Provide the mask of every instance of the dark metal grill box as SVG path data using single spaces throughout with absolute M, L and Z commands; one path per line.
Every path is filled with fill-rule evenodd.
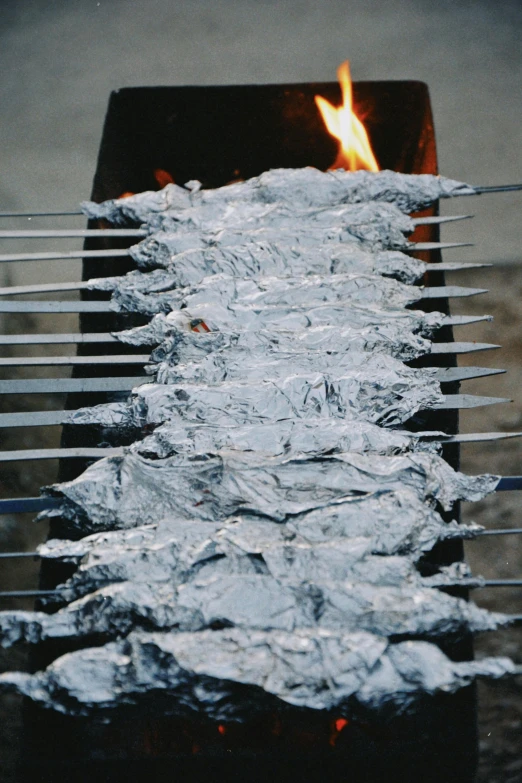
M 26 743 L 23 766 L 24 780 L 128 780 L 136 779 L 194 781 L 250 780 L 351 781 L 402 780 L 472 781 L 476 760 L 475 698 L 472 686 L 455 694 L 425 698 L 413 714 L 395 715 L 392 710 L 362 715 L 337 732 L 334 715 L 293 708 L 282 709 L 274 699 L 273 713 L 244 725 L 219 726 L 195 715 L 182 720 L 168 716 L 168 704 L 161 696 L 111 715 L 109 721 L 61 716 L 28 704 L 25 711 Z M 336 144 L 326 133 L 313 101 L 317 93 L 336 103 L 340 101 L 339 87 L 334 83 L 201 87 L 125 88 L 111 94 L 91 197 L 97 202 L 126 193 L 158 188 L 152 172 L 159 167 L 169 172 L 178 184 L 197 178 L 207 187 L 220 186 L 232 180 L 254 176 L 270 168 L 312 166 L 325 170 L 335 157 Z M 354 102 L 367 127 L 380 167 L 410 173 L 437 173 L 436 147 L 428 91 L 425 84 L 413 82 L 366 82 L 354 84 Z M 88 315 L 82 315 L 82 331 L 107 331 L 140 323 L 137 316 Z M 83 278 L 122 274 L 131 268 L 128 261 L 116 258 L 84 262 Z M 457 432 L 457 413 L 444 411 L 420 418 L 411 426 Z M 100 432 L 65 426 L 62 446 L 99 445 Z M 444 651 L 456 660 L 471 658 L 471 639 L 446 639 Z M 462 558 L 460 542 L 446 542 L 432 554 L 439 565 Z M 117 368 L 75 368 L 75 375 L 132 374 L 138 371 L 131 365 Z M 35 669 L 66 651 L 62 645 L 48 643 L 35 656 Z M 106 396 L 69 395 L 67 408 L 107 401 Z M 56 566 L 45 566 L 41 586 L 52 587 L 65 576 Z M 61 463 L 61 480 L 73 478 L 86 466 L 74 460 Z M 90 249 L 120 247 L 131 243 L 90 239 L 85 245 Z M 423 226 L 414 237 L 422 241 L 439 239 L 436 226 Z M 122 352 L 122 346 L 89 346 L 83 352 Z M 458 467 L 458 446 L 447 447 L 445 455 L 453 467 Z M 430 300 L 426 308 L 448 311 L 447 301 Z M 429 273 L 430 284 L 443 284 L 442 273 Z M 453 339 L 448 326 L 437 335 L 441 341 Z M 436 252 L 422 257 L 435 264 L 440 258 Z M 54 522 L 52 535 L 60 535 L 60 522 Z M 87 298 L 100 295 L 84 293 Z

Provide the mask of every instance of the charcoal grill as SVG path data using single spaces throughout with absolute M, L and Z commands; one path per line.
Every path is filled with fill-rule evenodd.
M 242 725 L 217 725 L 205 719 L 180 720 L 165 716 L 166 703 L 154 696 L 141 706 L 119 711 L 110 721 L 59 716 L 27 703 L 24 712 L 25 735 L 22 768 L 23 780 L 91 779 L 112 780 L 143 778 L 193 780 L 341 780 L 396 780 L 472 781 L 477 758 L 475 688 L 467 687 L 455 694 L 424 698 L 413 714 L 395 715 L 383 708 L 378 714 L 361 712 L 359 719 L 341 726 L 336 715 L 291 708 L 283 710 L 274 702 L 273 712 Z M 170 172 L 177 183 L 199 178 L 205 187 L 220 186 L 232 180 L 254 176 L 270 168 L 312 165 L 325 170 L 335 157 L 335 143 L 327 135 L 313 103 L 316 93 L 337 104 L 340 96 L 336 82 L 261 86 L 128 88 L 114 92 L 110 99 L 92 192 L 94 202 L 117 197 L 125 192 L 158 189 L 152 173 L 156 168 Z M 355 82 L 354 103 L 366 124 L 380 167 L 408 173 L 437 173 L 436 147 L 428 90 L 423 83 L 413 82 Z M 139 316 L 81 314 L 81 331 L 112 331 L 140 324 Z M 127 260 L 117 256 L 102 261 L 84 260 L 83 279 L 122 274 L 132 267 Z M 417 416 L 411 428 L 458 432 L 458 413 L 453 410 Z M 62 439 L 63 447 L 99 445 L 99 430 L 65 426 Z M 443 565 L 463 558 L 462 543 L 456 541 L 441 543 L 431 555 L 434 564 Z M 472 657 L 472 639 L 445 638 L 444 651 L 456 661 Z M 47 641 L 32 657 L 37 670 L 72 647 Z M 76 376 L 140 374 L 135 365 L 73 369 Z M 41 576 L 41 589 L 52 589 L 67 576 L 64 566 L 44 564 Z M 70 395 L 67 400 L 67 409 L 106 402 L 106 395 Z M 109 249 L 129 246 L 130 240 L 88 239 L 85 249 Z M 87 464 L 65 459 L 60 466 L 60 481 L 76 477 Z M 435 270 L 441 254 L 435 250 L 422 256 L 435 267 L 428 275 L 430 285 L 444 285 L 443 274 Z M 123 345 L 79 345 L 80 354 L 123 352 Z M 423 226 L 413 238 L 421 242 L 438 240 L 437 226 Z M 459 467 L 458 444 L 445 446 L 444 456 L 454 469 Z M 448 300 L 429 300 L 423 307 L 448 313 Z M 452 341 L 451 327 L 446 327 L 437 334 L 439 341 Z M 64 523 L 53 521 L 52 536 L 64 535 Z M 418 364 L 437 364 L 436 356 L 418 360 Z M 103 298 L 99 293 L 81 292 L 84 298 Z M 457 384 L 445 387 L 448 394 L 457 391 Z

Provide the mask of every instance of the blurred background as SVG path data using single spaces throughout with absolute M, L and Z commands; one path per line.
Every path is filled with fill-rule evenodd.
M 334 80 L 338 64 L 350 58 L 354 80 L 414 79 L 427 82 L 431 93 L 441 174 L 479 185 L 522 182 L 522 5 L 519 0 L 415 0 L 324 0 L 320 3 L 301 0 L 71 0 L 2 0 L 0 19 L 1 111 L 0 170 L 0 210 L 71 209 L 89 195 L 109 92 L 124 86 L 238 84 Z M 480 363 L 509 369 L 506 376 L 466 384 L 465 391 L 512 397 L 515 403 L 463 415 L 463 430 L 522 430 L 522 228 L 520 218 L 522 192 L 442 202 L 446 213 L 473 212 L 475 220 L 443 228 L 443 240 L 472 240 L 475 246 L 446 252 L 445 259 L 492 261 L 494 270 L 448 278 L 451 283 L 488 287 L 490 293 L 460 305 L 458 312 L 491 312 L 496 322 L 460 330 L 458 339 L 476 339 L 503 344 L 503 350 L 480 356 Z M 522 682 L 480 685 L 481 781 L 511 783 L 522 780 Z M 489 576 L 522 576 L 522 543 L 511 536 L 472 544 L 467 551 L 473 570 Z M 522 440 L 505 444 L 463 448 L 463 470 L 522 473 Z M 57 261 L 0 265 L 0 285 L 80 279 L 79 263 Z M 0 471 L 0 490 L 3 496 L 30 495 L 56 477 L 56 463 L 23 464 Z M 520 526 L 519 493 L 505 494 L 465 509 L 466 517 L 491 527 Z M 14 780 L 14 762 L 20 717 L 18 700 L 11 697 L 2 701 L 0 749 L 0 780 Z M 46 533 L 29 519 L 0 518 L 0 549 L 32 548 Z M 520 631 L 505 631 L 477 640 L 477 654 L 508 654 L 520 660 Z M 0 319 L 0 331 L 76 330 L 74 318 L 61 316 L 59 325 L 49 324 L 50 317 Z M 492 608 L 522 613 L 522 590 L 476 591 L 475 600 Z M 15 563 L 0 572 L 1 587 L 28 588 L 36 584 L 37 565 Z M 59 245 L 35 241 L 1 243 L 3 252 L 81 248 L 81 242 L 61 240 Z M 0 228 L 84 226 L 82 218 L 2 221 Z M 36 443 L 15 431 L 2 439 L 1 448 L 24 448 Z M 38 432 L 39 445 L 57 445 L 57 432 Z M 12 667 L 26 666 L 23 650 L 4 663 Z M 34 398 L 27 404 L 42 410 L 43 400 Z M 16 401 L 4 400 L 3 409 L 15 409 Z

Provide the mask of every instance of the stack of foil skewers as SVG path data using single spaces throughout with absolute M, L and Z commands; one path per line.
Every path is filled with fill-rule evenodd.
M 445 374 L 436 368 L 413 369 L 404 362 L 436 350 L 431 338 L 451 317 L 406 308 L 434 292 L 416 285 L 427 266 L 407 253 L 414 247 L 406 238 L 421 221 L 407 215 L 444 196 L 474 194 L 472 187 L 438 177 L 300 170 L 273 170 L 249 181 L 207 191 L 195 183 L 83 207 L 87 215 L 121 225 L 138 224 L 142 241 L 128 251 L 139 268 L 123 277 L 91 280 L 76 287 L 112 291 L 109 309 L 149 315 L 148 323 L 113 336 L 125 343 L 153 349 L 146 364 L 151 383 L 138 385 L 127 400 L 62 413 L 62 422 L 141 431 L 134 443 L 91 465 L 79 478 L 46 489 L 49 506 L 42 514 L 66 519 L 73 536 L 39 546 L 40 558 L 75 563 L 78 568 L 50 600 L 52 612 L 0 612 L 1 644 L 85 637 L 85 647 L 60 658 L 37 674 L 11 673 L 0 676 L 0 684 L 64 712 L 81 713 L 139 700 L 144 693 L 166 691 L 173 715 L 196 711 L 218 720 L 240 720 L 275 703 L 350 713 L 356 703 L 372 707 L 391 701 L 402 709 L 421 693 L 456 690 L 478 676 L 499 677 L 517 671 L 510 659 L 452 662 L 435 643 L 446 635 L 493 630 L 513 620 L 436 589 L 451 586 L 480 587 L 484 582 L 458 562 L 426 577 L 417 565 L 439 540 L 479 536 L 480 527 L 442 521 L 441 510 L 449 511 L 457 500 L 478 500 L 498 488 L 498 476 L 466 476 L 453 470 L 439 455 L 444 433 L 410 433 L 405 425 L 417 412 L 459 406 L 440 390 Z M 238 695 L 237 684 L 250 687 L 248 700 Z M 89 647 L 93 635 L 106 643 Z

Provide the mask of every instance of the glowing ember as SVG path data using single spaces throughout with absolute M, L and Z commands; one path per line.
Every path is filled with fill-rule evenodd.
M 315 100 L 325 124 L 328 132 L 340 142 L 339 150 L 336 159 L 330 169 L 342 168 L 350 171 L 354 171 L 362 169 L 377 172 L 379 167 L 371 148 L 367 133 L 362 123 L 354 113 L 352 109 L 353 101 L 349 62 L 345 61 L 339 68 L 337 72 L 342 94 L 342 104 L 336 107 L 320 96 L 315 96 Z
M 170 173 L 160 168 L 156 168 L 153 172 L 154 177 L 160 188 L 164 188 L 168 184 L 174 184 L 174 179 Z

